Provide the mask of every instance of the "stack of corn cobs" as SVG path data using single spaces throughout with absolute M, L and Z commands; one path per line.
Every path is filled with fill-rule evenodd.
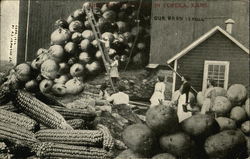
M 22 155 L 26 157 L 30 155 L 35 155 L 41 158 L 76 158 L 97 159 L 108 158 L 111 156 L 114 145 L 114 141 L 108 129 L 104 126 L 94 122 L 96 115 L 95 111 L 87 109 L 74 109 L 64 107 L 62 104 L 41 93 L 35 96 L 39 95 L 39 99 L 29 92 L 14 85 L 13 81 L 8 80 L 3 84 L 1 85 L 0 98 L 0 141 L 6 143 L 8 147 L 10 146 L 14 147 L 12 153 L 16 153 L 16 155 Z M 48 105 L 40 100 L 47 101 L 52 105 Z M 9 102 L 12 104 L 5 104 Z M 18 76 L 12 76 L 16 78 Z

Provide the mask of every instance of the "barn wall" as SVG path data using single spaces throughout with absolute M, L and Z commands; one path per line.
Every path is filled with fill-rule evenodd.
M 83 2 L 89 2 L 89 0 L 20 0 L 20 10 L 19 19 L 20 17 L 19 26 L 19 36 L 18 41 L 19 39 L 18 50 L 18 63 L 22 62 L 26 60 L 31 60 L 35 58 L 36 51 L 40 48 L 47 48 L 50 44 L 50 36 L 52 32 L 53 32 L 55 28 L 54 24 L 57 19 L 62 18 L 66 19 L 74 10 L 82 8 Z M 109 0 L 93 0 L 90 2 L 95 2 L 102 3 L 109 2 Z M 137 1 L 135 0 L 126 0 L 129 1 Z
M 232 84 L 239 83 L 243 84 L 247 86 L 249 85 L 249 55 L 241 49 L 234 43 L 229 39 L 219 32 L 217 32 L 212 36 L 201 44 L 199 45 L 184 56 L 178 60 L 178 67 L 177 71 L 183 75 L 189 75 L 192 80 L 191 82 L 193 87 L 199 91 L 203 90 L 202 89 L 203 78 L 204 62 L 205 60 L 226 61 L 230 61 L 229 70 L 229 80 L 228 87 Z M 176 89 L 179 89 L 181 82 L 179 77 L 176 84 Z
M 18 56 L 18 62 L 21 62 L 25 60 L 25 53 L 28 61 L 34 58 L 37 50 L 40 48 L 47 48 L 50 44 L 50 35 L 53 31 L 55 29 L 54 24 L 55 21 L 60 18 L 66 18 L 75 10 L 81 8 L 83 3 L 88 0 L 73 0 L 75 1 L 69 0 L 35 0 L 37 1 L 29 0 L 21 0 L 20 5 L 21 10 L 20 13 L 20 21 L 19 25 L 21 28 L 19 37 L 20 41 Z M 28 6 L 30 7 L 29 12 L 28 11 Z M 28 34 L 26 33 L 28 29 Z
M 150 63 L 166 64 L 166 61 L 186 47 L 199 37 L 211 29 L 216 26 L 220 26 L 221 28 L 225 28 L 224 21 L 230 18 L 234 19 L 235 21 L 233 36 L 241 42 L 244 46 L 248 47 L 249 43 L 249 1 L 245 0 L 218 0 L 214 1 L 208 0 L 197 1 L 181 0 L 176 1 L 166 0 L 154 0 L 152 4 L 151 37 Z M 196 2 L 198 4 L 202 4 L 198 7 L 192 7 L 192 4 Z

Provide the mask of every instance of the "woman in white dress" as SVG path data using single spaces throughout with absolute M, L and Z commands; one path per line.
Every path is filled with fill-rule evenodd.
M 114 62 L 113 60 L 111 64 L 110 67 L 111 65 L 110 72 L 110 76 L 112 80 L 114 83 L 115 84 L 116 84 L 119 78 L 119 74 L 118 69 L 119 63 L 118 59 L 119 61 L 119 57 L 117 54 L 114 58 Z
M 183 82 L 179 90 L 179 96 L 178 101 L 177 114 L 179 121 L 179 123 L 188 118 L 192 116 L 192 112 L 189 110 L 193 109 L 190 107 L 189 100 L 189 94 L 191 87 L 190 82 L 189 84 L 190 78 L 188 76 L 184 76 L 183 78 L 182 76 L 182 80 Z
M 201 110 L 201 114 L 205 114 L 211 110 L 211 105 L 212 107 L 215 96 L 215 92 L 214 89 L 215 85 L 215 81 L 212 79 L 208 79 L 207 82 L 207 88 L 204 93 L 204 101 L 205 105 L 204 103 Z M 211 100 L 207 100 L 207 98 L 209 99 Z
M 151 105 L 151 107 L 155 106 L 160 104 L 160 101 L 164 101 L 165 97 L 164 98 L 165 89 L 166 85 L 165 87 L 164 78 L 165 80 L 164 76 L 158 76 L 158 80 L 157 78 L 158 82 L 155 85 L 155 86 L 154 92 L 150 99 Z

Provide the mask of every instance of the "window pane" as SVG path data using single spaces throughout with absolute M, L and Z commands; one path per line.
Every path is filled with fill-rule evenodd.
M 214 71 L 217 72 L 219 71 L 219 65 L 214 65 Z
M 208 65 L 208 71 L 213 71 L 213 65 Z
M 220 72 L 225 72 L 225 65 L 221 65 L 220 68 Z

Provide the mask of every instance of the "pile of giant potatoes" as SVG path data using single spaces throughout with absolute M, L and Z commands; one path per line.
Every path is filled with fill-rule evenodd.
M 244 159 L 250 156 L 250 117 L 249 98 L 247 98 L 247 90 L 242 84 L 233 84 L 228 90 L 222 89 L 224 88 L 215 87 L 209 95 L 205 97 L 201 92 L 198 93 L 196 106 L 200 107 L 205 107 L 210 106 L 210 113 L 203 114 L 199 112 L 179 123 L 175 107 L 171 103 L 168 105 L 159 105 L 148 110 L 146 114 L 146 124 L 136 124 L 128 126 L 123 133 L 123 138 L 124 142 L 129 148 L 121 153 L 116 159 L 130 159 L 141 158 L 164 159 L 207 159 Z

